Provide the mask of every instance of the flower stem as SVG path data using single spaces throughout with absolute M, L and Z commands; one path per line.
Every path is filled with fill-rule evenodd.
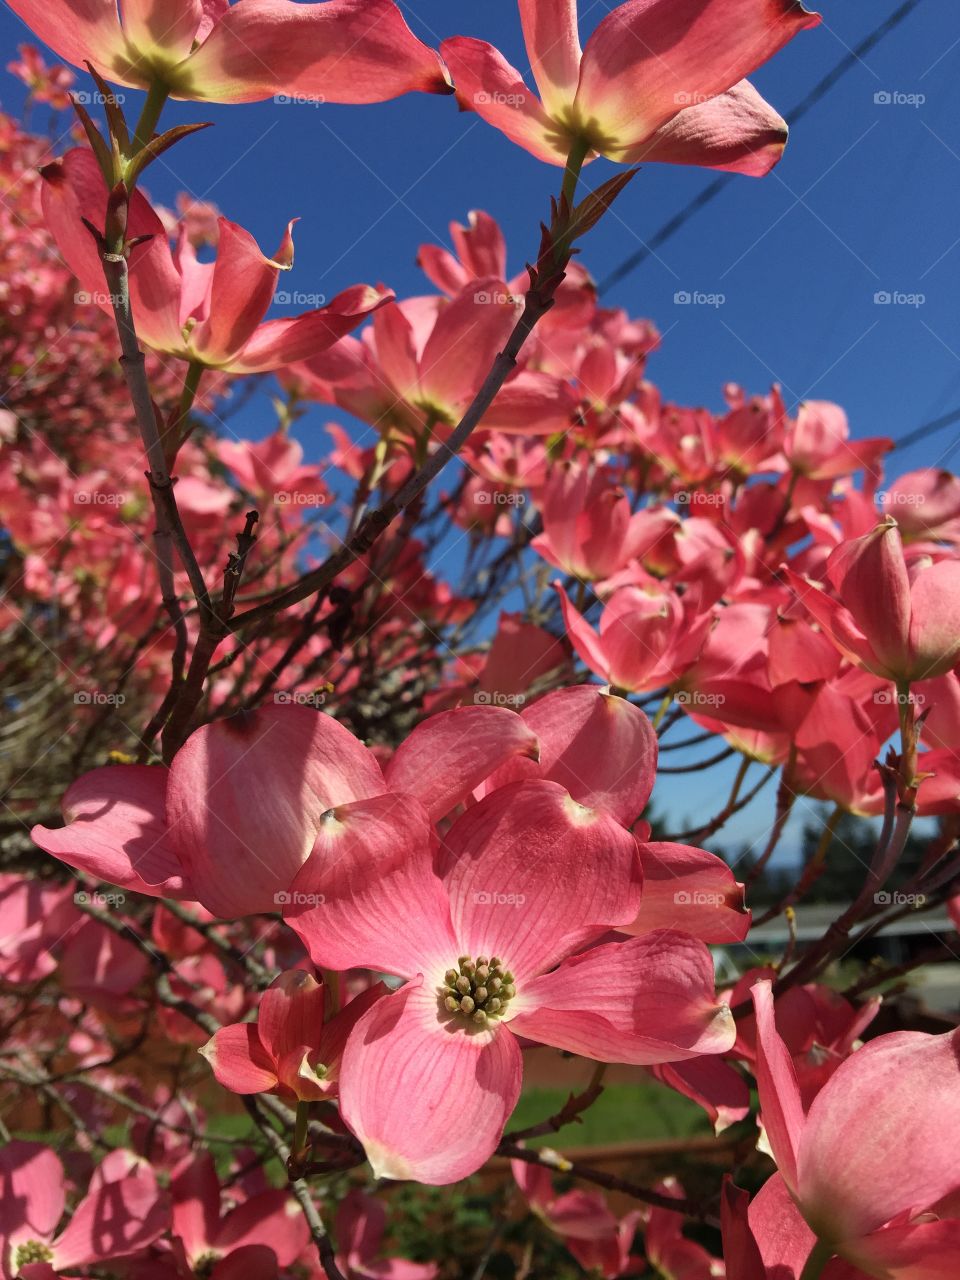
M 576 190 L 583 164 L 590 149 L 589 141 L 585 138 L 578 138 L 573 142 L 567 159 L 561 191 L 561 196 L 566 198 L 570 207 L 573 207 Z
M 834 1251 L 830 1246 L 821 1240 L 817 1240 L 816 1244 L 808 1257 L 801 1275 L 800 1280 L 819 1280 L 826 1265 L 834 1256 Z
M 295 1157 L 304 1150 L 307 1144 L 310 1102 L 299 1100 L 297 1104 L 295 1127 L 292 1149 L 292 1153 Z
M 169 93 L 168 87 L 155 80 L 148 92 L 135 131 L 131 146 L 134 155 L 143 149 L 153 137 Z

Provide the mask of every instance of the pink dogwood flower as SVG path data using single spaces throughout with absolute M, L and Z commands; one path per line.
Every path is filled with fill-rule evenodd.
M 836 597 L 788 569 L 788 581 L 815 620 L 847 659 L 878 675 L 899 682 L 932 679 L 951 670 L 960 659 L 960 563 L 955 559 L 906 561 L 896 520 L 888 516 L 868 534 L 841 544 L 828 557 L 825 573 Z
M 812 1233 L 811 1239 L 823 1259 L 836 1255 L 865 1274 L 883 1280 L 899 1276 L 937 1280 L 960 1272 L 960 1218 L 955 1214 L 960 1189 L 960 1149 L 954 1139 L 960 1119 L 960 1030 L 938 1035 L 902 1031 L 878 1037 L 846 1059 L 805 1109 L 790 1053 L 775 1026 L 771 985 L 761 980 L 752 990 L 757 1022 L 757 1078 L 764 1131 L 786 1189 Z
M 121 0 L 119 14 L 114 0 L 11 0 L 10 8 L 58 55 L 81 69 L 89 61 L 110 81 L 133 88 L 159 87 L 177 98 L 228 103 L 252 102 L 279 95 L 342 103 L 378 103 L 409 91 L 450 92 L 449 81 L 439 56 L 413 36 L 393 0 L 328 0 L 324 3 L 297 4 L 289 0 Z
M 629 164 L 650 161 L 699 165 L 762 176 L 780 159 L 787 136 L 787 125 L 744 77 L 766 62 L 801 30 L 817 25 L 820 19 L 794 0 L 629 0 L 606 14 L 581 51 L 576 0 L 519 0 L 527 53 L 541 97 L 529 91 L 520 73 L 490 43 L 462 36 L 443 41 L 440 49 L 451 70 L 461 109 L 474 111 L 542 161 L 563 166 L 569 154 L 580 151 Z
M 173 1202 L 172 1225 L 172 1252 L 181 1276 L 210 1275 L 213 1280 L 245 1280 L 254 1276 L 268 1280 L 278 1275 L 278 1266 L 288 1268 L 306 1248 L 310 1235 L 302 1214 L 292 1211 L 292 1199 L 287 1189 L 266 1190 L 250 1196 L 226 1211 L 221 1202 L 221 1190 L 214 1160 L 208 1152 L 194 1152 L 183 1159 L 172 1171 L 170 1186 Z
M 555 1192 L 549 1170 L 543 1166 L 515 1158 L 511 1163 L 512 1176 L 534 1212 L 562 1241 L 571 1254 L 588 1273 L 612 1280 L 634 1270 L 642 1264 L 642 1260 L 629 1252 L 642 1214 L 634 1210 L 618 1221 L 601 1192 L 578 1189 L 559 1195 Z
M 386 1222 L 386 1212 L 381 1201 L 356 1189 L 351 1189 L 338 1204 L 334 1225 L 337 1244 L 336 1262 L 346 1280 L 434 1280 L 438 1269 L 434 1263 L 422 1264 L 398 1257 L 383 1258 L 382 1253 Z
M 35 1143 L 13 1140 L 0 1149 L 0 1275 L 6 1280 L 29 1275 L 32 1265 L 48 1264 L 38 1274 L 52 1275 L 78 1267 L 101 1266 L 104 1262 L 133 1255 L 157 1240 L 169 1227 L 170 1207 L 147 1162 L 120 1150 L 112 1152 L 93 1173 L 86 1193 L 61 1233 L 56 1232 L 65 1210 L 64 1170 L 59 1159 L 52 1149 Z
M 516 1103 L 522 1077 L 519 1036 L 599 1060 L 647 1064 L 725 1051 L 735 1035 L 729 1010 L 716 1002 L 710 954 L 701 941 L 666 930 L 618 942 L 599 942 L 610 929 L 633 922 L 640 904 L 642 875 L 635 837 L 605 812 L 578 803 L 556 782 L 539 779 L 500 786 L 455 819 L 436 854 L 428 841 L 411 839 L 401 848 L 366 841 L 349 805 L 337 811 L 297 880 L 285 917 L 303 940 L 316 964 L 336 969 L 368 968 L 408 979 L 398 991 L 381 999 L 359 1020 L 346 1045 L 341 1068 L 341 1114 L 362 1143 L 377 1175 L 444 1185 L 476 1170 L 494 1150 Z M 303 907 L 312 894 L 319 905 Z
M 200 1049 L 220 1084 L 238 1094 L 273 1092 L 288 1102 L 318 1100 L 336 1095 L 341 1057 L 346 1039 L 358 1019 L 387 989 L 379 983 L 351 1000 L 345 1008 L 325 1023 L 326 988 L 303 970 L 293 970 L 281 974 L 261 997 L 257 1023 L 241 1022 L 224 1026 Z
M 264 321 L 281 271 L 290 270 L 293 260 L 292 222 L 274 258 L 265 257 L 248 231 L 221 217 L 216 262 L 200 263 L 184 227 L 172 252 L 160 217 L 137 190 L 130 199 L 128 238 L 151 237 L 131 250 L 129 276 L 133 316 L 139 338 L 153 349 L 210 367 L 240 374 L 274 370 L 331 346 L 394 295 L 387 290 L 359 284 L 342 292 L 325 307 L 295 317 Z M 98 248 L 83 219 L 102 228 L 108 199 L 107 187 L 92 151 L 79 147 L 43 169 L 43 207 L 45 219 L 68 266 L 94 301 L 111 312 Z
M 442 809 L 449 798 L 452 806 L 514 752 L 536 753 L 536 737 L 517 715 L 503 708 L 477 707 L 456 712 L 462 729 L 439 727 L 439 739 L 448 745 L 446 758 L 430 749 L 424 759 L 415 744 L 396 753 L 385 776 L 373 753 L 336 721 L 305 706 L 277 703 L 200 727 L 166 766 L 117 765 L 96 769 L 80 777 L 66 792 L 62 805 L 68 824 L 59 830 L 37 826 L 31 834 L 38 845 L 65 863 L 109 883 L 152 896 L 196 900 L 219 917 L 278 911 L 300 870 L 337 806 L 365 804 L 363 838 L 383 841 L 389 849 L 418 837 L 428 822 L 417 798 L 396 795 L 410 786 Z M 455 758 L 449 749 L 460 734 L 465 747 Z

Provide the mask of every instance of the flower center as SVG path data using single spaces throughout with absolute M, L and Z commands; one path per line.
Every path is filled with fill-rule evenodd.
M 30 1263 L 47 1262 L 53 1259 L 53 1252 L 47 1245 L 35 1240 L 30 1240 L 20 1244 L 16 1247 L 14 1260 L 15 1268 L 19 1270 L 19 1268 Z
M 505 968 L 500 958 L 479 956 L 475 960 L 468 956 L 460 956 L 457 969 L 450 968 L 444 975 L 444 984 L 440 993 L 442 1005 L 446 1012 L 481 1026 L 502 1017 L 510 1001 L 516 994 L 513 974 Z

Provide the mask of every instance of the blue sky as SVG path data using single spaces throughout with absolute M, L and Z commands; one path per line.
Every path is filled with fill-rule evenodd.
M 956 301 L 960 294 L 960 99 L 955 90 L 960 62 L 956 0 L 923 0 L 906 20 L 848 74 L 795 128 L 782 165 L 763 181 L 734 177 L 723 193 L 633 274 L 610 290 L 603 301 L 654 319 L 665 338 L 648 371 L 669 399 L 722 409 L 721 387 L 731 380 L 759 393 L 778 380 L 791 407 L 804 398 L 831 399 L 845 405 L 854 434 L 902 436 L 919 424 L 960 404 L 960 345 Z M 270 252 L 289 217 L 299 215 L 296 264 L 288 288 L 330 296 L 356 281 L 386 282 L 401 295 L 428 291 L 414 261 L 420 243 L 448 241 L 447 224 L 480 207 L 497 217 L 506 232 L 513 272 L 536 250 L 538 224 L 559 176 L 474 116 L 459 113 L 452 99 L 413 94 L 392 103 L 367 107 L 256 104 L 234 108 L 172 103 L 165 124 L 209 118 L 217 126 L 183 143 L 148 175 L 152 198 L 171 205 L 178 189 L 217 203 L 225 214 L 247 226 Z M 783 113 L 896 8 L 901 0 L 822 0 L 823 25 L 803 34 L 752 79 Z M 648 165 L 584 245 L 583 262 L 601 280 L 713 178 L 707 171 Z M 433 44 L 454 33 L 492 40 L 519 68 L 527 69 L 515 4 L 451 5 L 448 0 L 417 0 L 400 5 L 417 33 Z M 670 808 L 699 818 L 723 804 L 730 775 L 715 769 L 691 796 L 690 780 L 661 790 Z M 896 455 L 890 473 L 960 458 L 960 426 L 954 426 Z M 298 426 L 309 459 L 320 460 L 328 447 L 323 424 L 336 415 L 319 405 Z M 230 424 L 241 433 L 260 437 L 274 426 L 265 396 Z M 736 836 L 752 840 L 767 824 L 774 797 L 736 823 Z M 31 36 L 6 7 L 0 10 L 0 50 Z M 723 306 L 681 306 L 673 298 L 681 291 L 724 295 Z M 18 112 L 23 98 L 17 80 L 1 75 L 0 103 Z M 613 4 L 580 3 L 582 30 L 587 33 Z M 590 186 L 613 171 L 600 161 L 585 173 Z M 877 304 L 877 293 L 901 299 Z

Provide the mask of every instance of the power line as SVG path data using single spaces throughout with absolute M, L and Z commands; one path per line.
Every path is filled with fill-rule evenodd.
M 916 428 L 905 436 L 895 441 L 894 450 L 908 446 L 935 432 L 960 421 L 960 407 Z
M 827 93 L 831 88 L 902 22 L 919 4 L 922 0 L 906 0 L 902 5 L 833 67 L 799 103 L 785 113 L 791 125 L 804 117 Z M 599 292 L 603 293 L 631 273 L 677 232 L 694 214 L 711 202 L 726 187 L 731 175 L 724 175 L 715 179 L 675 215 L 659 228 L 648 242 L 612 271 L 599 285 Z

